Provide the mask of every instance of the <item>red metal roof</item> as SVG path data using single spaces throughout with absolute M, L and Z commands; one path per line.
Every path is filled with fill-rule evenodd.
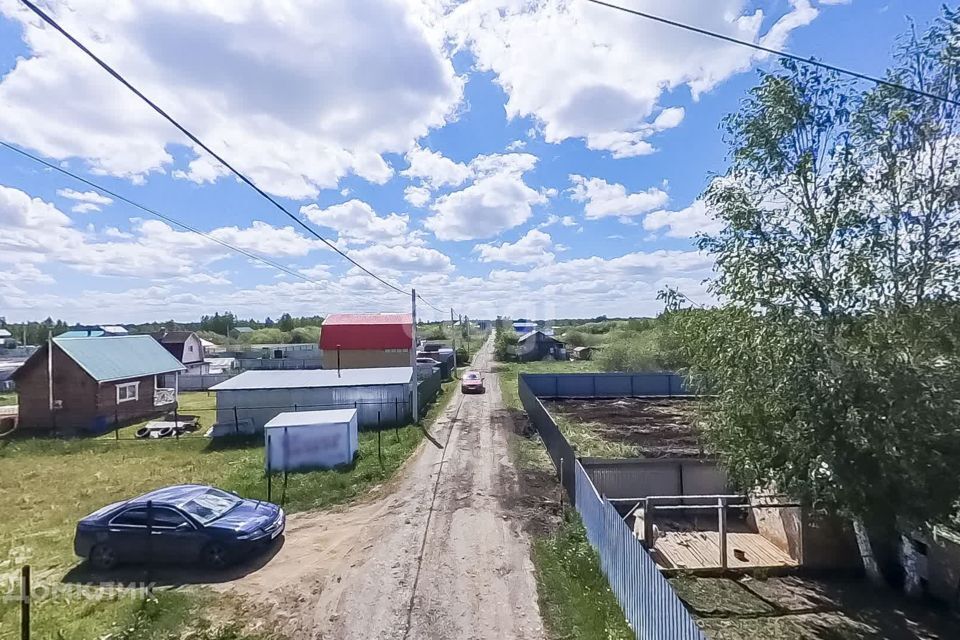
M 339 347 L 344 350 L 379 349 L 410 349 L 412 341 L 412 314 L 393 313 L 395 314 L 334 314 L 327 317 L 323 323 L 320 339 L 320 348 L 334 350 Z

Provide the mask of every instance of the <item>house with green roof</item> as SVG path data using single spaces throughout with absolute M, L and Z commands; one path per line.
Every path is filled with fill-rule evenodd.
M 100 434 L 114 426 L 173 410 L 177 403 L 179 375 L 186 367 L 150 335 L 117 336 L 66 338 L 57 336 L 36 351 L 13 375 L 18 395 L 19 428 L 26 430 L 77 431 Z

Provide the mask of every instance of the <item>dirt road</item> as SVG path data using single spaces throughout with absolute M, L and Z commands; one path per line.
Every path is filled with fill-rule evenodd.
M 225 587 L 264 604 L 263 626 L 298 639 L 460 639 L 543 638 L 528 542 L 521 518 L 511 506 L 517 503 L 517 477 L 508 454 L 509 415 L 504 408 L 496 375 L 489 371 L 491 345 L 489 341 L 476 358 L 475 367 L 485 372 L 487 391 L 481 395 L 462 396 L 458 390 L 447 411 L 433 426 L 433 435 L 447 446 L 441 450 L 426 442 L 383 497 L 339 511 L 291 516 L 284 545 L 269 564 Z

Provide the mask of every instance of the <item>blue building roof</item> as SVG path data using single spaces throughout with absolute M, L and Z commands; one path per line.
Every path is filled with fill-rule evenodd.
M 93 337 L 101 337 L 105 335 L 105 331 L 97 329 L 99 330 L 70 330 L 59 335 L 58 338 L 70 338 Z
M 120 380 L 185 370 L 183 365 L 151 336 L 147 335 L 92 337 L 73 338 L 60 336 L 54 338 L 53 342 L 92 377 L 99 382 Z

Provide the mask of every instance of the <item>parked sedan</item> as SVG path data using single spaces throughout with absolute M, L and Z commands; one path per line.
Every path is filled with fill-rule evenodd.
M 485 393 L 484 381 L 483 377 L 477 371 L 468 371 L 463 374 L 461 382 L 461 391 L 464 393 Z
M 75 553 L 99 569 L 110 569 L 121 563 L 165 562 L 200 563 L 212 568 L 222 568 L 266 546 L 284 532 L 285 514 L 279 506 L 267 502 L 244 499 L 232 493 L 205 485 L 178 485 L 160 489 L 135 498 L 106 506 L 80 520 L 77 526 L 74 543 Z

